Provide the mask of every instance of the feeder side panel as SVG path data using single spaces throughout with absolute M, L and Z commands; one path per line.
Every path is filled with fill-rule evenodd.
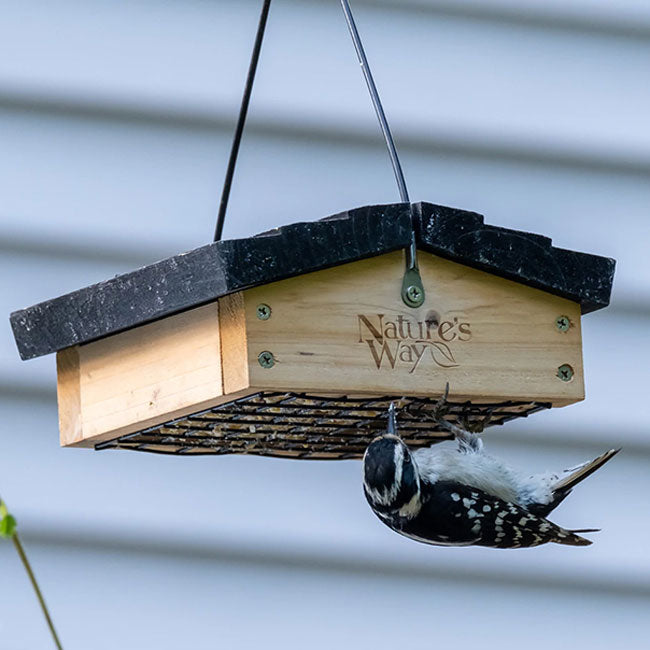
M 250 384 L 248 367 L 246 321 L 244 311 L 244 300 L 242 292 L 238 292 L 219 299 L 221 347 L 223 371 L 223 380 L 224 394 L 232 394 L 247 389 Z
M 314 392 L 324 394 L 439 396 L 449 380 L 452 399 L 479 402 L 499 402 L 507 400 L 550 402 L 559 407 L 584 398 L 580 320 L 580 304 L 425 252 L 420 253 L 420 268 L 427 298 L 422 308 L 410 309 L 401 301 L 400 290 L 404 269 L 403 253 L 396 252 L 244 291 L 247 327 L 249 368 L 252 388 Z M 271 306 L 271 318 L 262 321 L 255 313 L 259 304 Z M 568 317 L 569 331 L 559 331 L 555 320 L 563 315 Z M 561 366 L 570 366 L 568 382 L 557 376 Z M 263 351 L 272 353 L 273 365 L 258 361 Z
M 61 444 L 65 446 L 76 444 L 83 439 L 82 417 L 81 410 L 79 346 L 74 346 L 60 351 L 56 354 L 57 362 L 57 396 L 59 420 L 59 425 Z
M 77 347 L 79 372 L 78 399 L 69 397 L 63 401 L 68 407 L 61 415 L 62 428 L 61 435 L 62 444 L 88 446 L 114 436 L 127 434 L 213 405 L 223 394 L 218 308 L 218 302 L 204 306 Z M 69 395 L 74 389 L 62 355 L 59 365 L 59 396 Z M 78 420 L 70 411 L 76 402 L 79 410 Z

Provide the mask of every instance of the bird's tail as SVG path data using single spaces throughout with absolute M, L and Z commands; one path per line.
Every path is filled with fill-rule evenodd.
M 559 478 L 558 482 L 553 485 L 553 492 L 558 493 L 567 493 L 579 483 L 595 472 L 618 453 L 621 449 L 615 449 L 608 451 L 591 461 L 582 464 L 578 466 L 565 471 Z
M 576 546 L 587 546 L 594 543 L 590 540 L 576 533 L 597 532 L 595 529 L 584 529 L 586 530 L 564 531 L 554 540 L 557 544 Z

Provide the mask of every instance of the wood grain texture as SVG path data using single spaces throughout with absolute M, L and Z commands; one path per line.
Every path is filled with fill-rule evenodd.
M 222 365 L 224 394 L 236 393 L 250 386 L 248 365 L 246 323 L 244 308 L 244 298 L 243 293 L 239 292 L 224 297 L 219 300 Z
M 135 431 L 212 406 L 223 393 L 220 341 L 218 319 L 217 302 L 79 347 L 79 397 L 81 433 L 74 438 L 75 443 L 88 446 L 103 440 Z
M 413 311 L 401 302 L 400 290 L 404 268 L 403 253 L 396 252 L 245 291 L 248 357 L 251 387 L 324 393 L 440 395 L 449 380 L 452 398 L 477 401 L 538 400 L 560 406 L 584 399 L 579 304 L 421 251 L 420 266 L 427 297 L 424 306 Z M 271 350 L 277 360 L 273 368 L 263 370 L 256 360 L 260 351 Z M 257 320 L 255 310 L 261 301 L 272 307 L 272 317 L 267 321 Z M 556 377 L 559 366 L 569 364 L 575 373 L 572 380 L 565 383 Z M 559 332 L 554 321 L 560 314 L 570 317 L 571 326 L 568 332 Z
M 76 346 L 57 352 L 57 395 L 60 437 L 60 441 L 63 446 L 72 445 L 81 441 L 83 437 L 81 416 L 80 385 L 79 346 Z

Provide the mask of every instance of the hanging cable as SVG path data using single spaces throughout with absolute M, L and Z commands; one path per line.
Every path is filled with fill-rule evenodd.
M 392 135 L 381 101 L 365 52 L 348 0 L 340 0 L 356 51 L 367 85 L 388 149 L 402 202 L 410 202 L 409 196 L 404 176 Z
M 367 58 L 363 44 L 352 13 L 348 0 L 341 0 L 342 7 L 371 98 L 388 150 L 399 191 L 401 201 L 410 204 L 410 200 L 403 172 L 393 138 Z M 402 288 L 402 296 L 405 303 L 411 307 L 419 307 L 424 301 L 424 290 L 418 269 L 417 258 L 417 252 L 414 227 L 412 230 L 410 246 L 406 250 L 406 265 L 407 269 Z
M 221 198 L 214 237 L 214 241 L 221 240 L 236 164 L 246 120 L 256 73 L 270 8 L 271 0 L 264 0 L 261 12 L 255 41 L 250 63 L 245 87 L 235 131 L 231 148 L 229 160 Z

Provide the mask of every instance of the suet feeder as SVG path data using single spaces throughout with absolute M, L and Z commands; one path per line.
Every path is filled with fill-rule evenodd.
M 247 239 L 217 242 L 13 314 L 11 319 L 21 356 L 26 359 L 57 352 L 60 435 L 63 445 L 196 454 L 242 453 L 312 458 L 359 458 L 368 442 L 385 424 L 385 410 L 392 399 L 402 406 L 400 433 L 416 448 L 446 436 L 423 417 L 449 383 L 453 415 L 476 420 L 491 412 L 495 424 L 551 406 L 564 406 L 584 399 L 580 317 L 608 304 L 614 265 L 610 259 L 554 248 L 547 237 L 486 225 L 478 214 L 425 203 L 363 207 L 313 223 L 294 224 Z M 404 249 L 410 243 L 412 223 L 416 228 L 419 268 L 426 299 L 419 307 L 409 307 L 403 299 Z
M 553 247 L 547 237 L 488 225 L 476 213 L 402 199 L 401 203 L 358 208 L 314 222 L 296 223 L 246 239 L 220 241 L 11 314 L 11 323 L 22 359 L 57 353 L 60 442 L 65 446 L 123 449 L 190 455 L 235 453 L 319 459 L 360 458 L 370 440 L 385 427 L 386 409 L 392 400 L 400 406 L 400 432 L 411 447 L 425 446 L 449 436 L 427 417 L 449 382 L 450 419 L 478 426 L 489 414 L 494 425 L 544 409 L 568 405 L 584 398 L 581 316 L 608 305 L 614 272 L 614 260 Z

